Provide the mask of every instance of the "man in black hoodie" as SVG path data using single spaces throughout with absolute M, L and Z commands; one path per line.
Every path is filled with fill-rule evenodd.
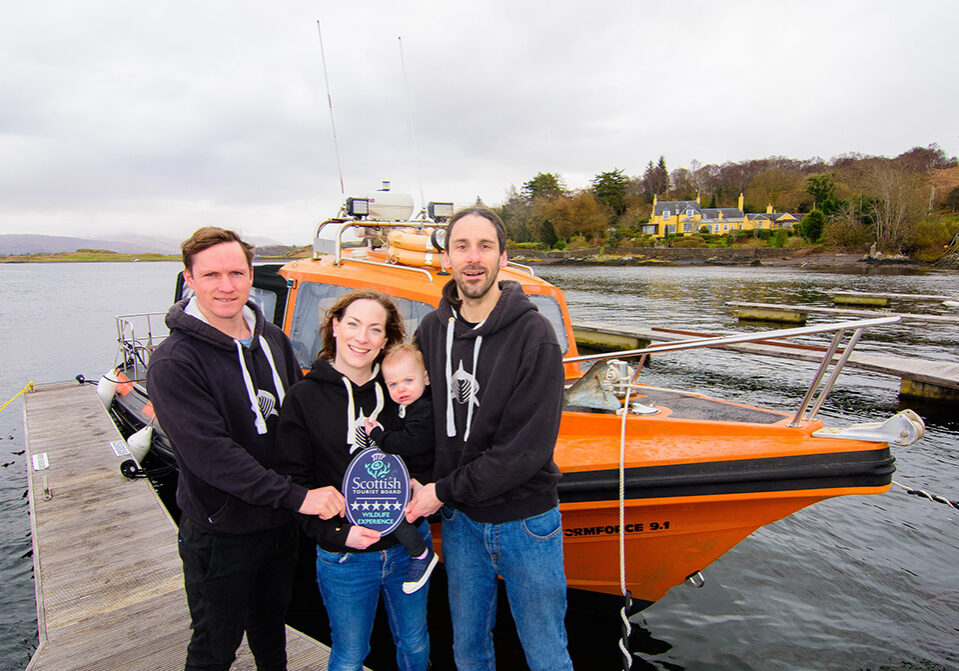
M 446 284 L 439 307 L 422 320 L 415 337 L 425 357 L 432 386 L 436 429 L 435 482 L 420 488 L 407 510 L 410 520 L 442 510 L 442 553 L 449 580 L 449 598 L 454 631 L 454 655 L 459 671 L 495 668 L 491 630 L 496 614 L 497 575 L 503 576 L 511 610 L 531 670 L 572 670 L 564 625 L 566 590 L 562 550 L 562 533 L 556 484 L 562 475 L 552 459 L 561 416 L 564 382 L 561 352 L 551 324 L 541 315 L 516 282 L 497 282 L 499 268 L 506 266 L 505 232 L 500 218 L 488 208 L 477 206 L 456 213 L 447 225 L 445 263 L 451 268 L 453 280 Z
M 297 531 L 291 511 L 328 518 L 344 512 L 343 497 L 332 487 L 309 490 L 270 470 L 276 457 L 275 440 L 279 409 L 287 389 L 302 376 L 289 341 L 280 329 L 265 320 L 255 303 L 248 302 L 252 279 L 252 248 L 233 231 L 205 226 L 183 243 L 184 278 L 195 295 L 172 306 L 166 319 L 171 335 L 152 353 L 147 376 L 148 390 L 158 421 L 171 441 L 179 470 L 177 502 L 181 512 L 178 541 L 193 632 L 187 653 L 185 669 L 229 669 L 245 630 L 258 670 L 286 670 L 285 613 L 290 597 L 297 554 Z

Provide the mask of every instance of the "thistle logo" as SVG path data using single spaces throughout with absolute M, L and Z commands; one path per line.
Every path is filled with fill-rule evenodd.
M 377 459 L 365 465 L 365 469 L 369 475 L 375 479 L 379 479 L 384 477 L 390 473 L 390 464 L 381 459 Z
M 341 490 L 346 501 L 346 517 L 352 524 L 369 528 L 384 534 L 391 532 L 405 519 L 405 508 L 410 498 L 410 479 L 404 463 L 399 457 L 385 453 L 376 448 L 369 448 L 355 455 L 345 473 Z

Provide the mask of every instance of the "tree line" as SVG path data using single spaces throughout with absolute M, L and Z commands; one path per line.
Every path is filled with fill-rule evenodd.
M 744 194 L 745 212 L 765 212 L 770 204 L 774 211 L 805 215 L 794 231 L 808 241 L 849 248 L 873 242 L 885 253 L 907 253 L 952 237 L 956 223 L 943 215 L 959 210 L 959 186 L 934 195 L 928 179 L 933 172 L 953 168 L 958 163 L 934 143 L 926 147 L 915 147 L 893 158 L 847 153 L 827 161 L 817 158 L 799 160 L 779 156 L 733 163 L 701 165 L 694 160 L 689 168 L 668 170 L 665 157 L 648 163 L 642 175 L 630 176 L 618 168 L 597 174 L 586 189 L 569 189 L 559 173 L 540 172 L 520 187 L 510 186 L 505 202 L 498 208 L 511 240 L 518 243 L 535 243 L 562 247 L 576 238 L 598 244 L 642 237 L 641 225 L 649 222 L 654 196 L 660 201 L 699 199 L 703 207 L 737 207 L 739 195 Z

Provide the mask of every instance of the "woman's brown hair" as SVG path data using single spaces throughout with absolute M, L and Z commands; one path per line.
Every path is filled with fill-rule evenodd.
M 332 307 L 328 310 L 322 326 L 322 345 L 318 357 L 332 361 L 336 354 L 336 343 L 333 331 L 333 319 L 341 321 L 346 310 L 352 303 L 358 300 L 373 300 L 379 303 L 386 312 L 386 321 L 385 325 L 386 339 L 384 350 L 397 343 L 403 342 L 405 335 L 405 329 L 403 321 L 395 304 L 388 296 L 372 289 L 358 289 L 340 297 Z

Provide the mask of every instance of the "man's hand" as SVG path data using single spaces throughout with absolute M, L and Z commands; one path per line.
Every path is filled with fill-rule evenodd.
M 333 485 L 307 491 L 307 495 L 298 511 L 303 514 L 319 516 L 322 520 L 329 519 L 336 515 L 345 516 L 345 501 L 343 496 Z
M 381 535 L 377 531 L 361 526 L 352 526 L 349 531 L 345 546 L 359 550 L 364 550 L 379 540 Z
M 406 508 L 406 518 L 408 522 L 412 522 L 421 517 L 427 517 L 435 513 L 442 507 L 443 503 L 436 497 L 435 488 L 435 483 L 430 483 L 416 490 L 410 502 Z
M 367 417 L 364 420 L 365 427 L 365 431 L 367 435 L 371 435 L 373 429 L 379 426 L 379 423 Z

